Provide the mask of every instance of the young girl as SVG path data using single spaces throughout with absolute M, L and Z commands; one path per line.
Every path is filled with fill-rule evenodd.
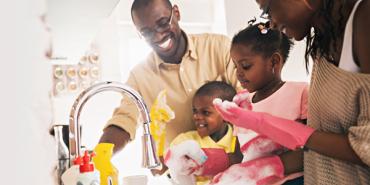
M 204 148 L 210 149 L 211 148 L 224 150 L 229 156 L 229 163 L 232 164 L 239 163 L 242 158 L 236 138 L 233 134 L 233 130 L 232 126 L 223 120 L 223 119 L 215 109 L 212 102 L 214 98 L 218 98 L 231 101 L 236 94 L 235 89 L 230 85 L 224 82 L 218 81 L 212 81 L 205 84 L 198 89 L 194 95 L 192 104 L 193 108 L 193 120 L 197 130 L 195 131 L 191 131 L 178 135 L 171 143 L 171 148 L 184 142 L 184 141 L 193 140 L 197 142 L 201 148 L 206 149 Z M 197 184 L 207 184 L 212 177 L 210 176 L 202 176 L 200 175 L 196 177 Z M 176 150 L 182 150 L 178 146 Z M 185 150 L 191 150 L 188 146 Z M 211 156 L 217 158 L 217 160 L 222 160 L 215 156 Z M 211 157 L 208 152 L 206 156 Z M 169 164 L 170 171 L 172 166 Z M 179 182 L 183 184 L 185 182 Z
M 278 29 L 297 40 L 307 39 L 306 64 L 308 64 L 308 56 L 312 57 L 314 62 L 310 90 L 310 98 L 308 110 L 309 114 L 307 122 L 309 127 L 303 127 L 297 123 L 275 118 L 270 116 L 241 109 L 237 107 L 222 109 L 221 105 L 217 106 L 224 118 L 239 126 L 252 129 L 286 146 L 296 147 L 304 146 L 304 167 L 305 184 L 312 185 L 320 184 L 325 185 L 343 185 L 352 184 L 361 185 L 370 184 L 370 111 L 369 107 L 370 97 L 370 37 L 368 33 L 370 29 L 370 0 L 287 0 L 283 1 L 271 0 L 257 0 L 263 12 L 261 16 L 270 19 L 272 28 Z M 287 156 L 281 158 L 285 171 L 290 171 L 289 166 L 298 164 L 303 162 L 301 158 L 294 159 Z M 258 125 L 251 125 L 249 122 L 258 120 Z M 289 138 L 291 141 L 283 141 L 280 137 Z M 288 134 L 289 130 L 296 130 L 296 134 L 292 133 Z M 231 116 L 237 112 L 240 116 Z M 270 120 L 275 120 L 275 127 Z
M 287 59 L 292 43 L 285 34 L 276 30 L 269 30 L 264 23 L 259 23 L 254 25 L 249 26 L 235 35 L 232 41 L 231 51 L 231 55 L 237 70 L 237 77 L 243 88 L 247 89 L 251 94 L 246 97 L 251 104 L 253 111 L 260 112 L 264 112 L 287 119 L 305 122 L 307 118 L 307 97 L 308 87 L 307 83 L 301 82 L 284 82 L 281 78 L 281 71 L 284 64 Z M 281 148 L 274 142 L 262 135 L 260 135 L 253 131 L 240 128 L 236 128 L 240 142 L 241 150 L 244 156 L 243 163 L 249 163 L 253 160 L 266 159 L 265 157 L 282 153 Z M 302 177 L 286 182 L 286 184 L 303 184 L 303 178 Z M 226 171 L 223 175 L 225 177 L 219 177 L 213 181 L 219 181 L 218 184 L 227 177 L 230 172 Z M 299 157 L 302 153 L 298 150 L 287 154 Z M 233 99 L 236 102 L 247 101 L 239 96 Z M 287 177 L 290 179 L 299 176 L 303 174 L 296 174 Z M 262 179 L 253 179 L 258 182 Z M 246 176 L 244 180 L 248 180 Z

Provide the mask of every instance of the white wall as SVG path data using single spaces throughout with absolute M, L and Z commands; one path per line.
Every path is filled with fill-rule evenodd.
M 45 2 L 41 0 L 20 0 L 16 1 L 0 1 L 0 21 L 2 25 L 0 32 L 0 56 L 2 65 L 0 74 L 2 87 L 0 99 L 1 103 L 1 124 L 2 128 L 0 132 L 1 151 L 0 158 L 1 184 L 21 184 L 38 185 L 43 184 L 54 185 L 54 180 L 52 173 L 53 166 L 56 161 L 56 157 L 53 139 L 48 132 L 52 122 L 52 109 L 49 95 L 51 88 L 51 80 L 50 76 L 51 68 L 49 61 L 45 56 L 46 51 L 49 50 L 49 34 L 41 19 L 45 12 Z

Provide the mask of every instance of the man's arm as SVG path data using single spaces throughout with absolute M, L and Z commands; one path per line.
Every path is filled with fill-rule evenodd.
M 123 149 L 128 142 L 135 137 L 135 133 L 138 114 L 139 114 L 137 106 L 133 100 L 126 94 L 122 94 L 122 98 L 120 106 L 115 109 L 112 118 L 108 122 L 106 127 L 104 128 L 103 133 L 98 143 L 110 143 L 114 144 L 113 153 L 114 154 Z M 137 90 L 136 82 L 135 78 L 131 72 L 130 75 L 125 85 Z
M 114 144 L 113 154 L 114 152 L 114 154 L 119 151 L 123 149 L 126 144 L 130 141 L 130 137 L 129 133 L 117 126 L 111 125 L 104 129 L 103 134 L 100 139 L 99 142 L 100 143 L 110 143 Z

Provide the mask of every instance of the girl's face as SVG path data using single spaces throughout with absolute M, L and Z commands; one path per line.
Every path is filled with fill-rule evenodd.
M 209 136 L 214 137 L 218 137 L 222 134 L 224 133 L 225 129 L 227 129 L 227 126 L 223 119 L 214 107 L 212 102 L 215 97 L 211 96 L 194 96 L 193 101 L 193 118 L 198 134 L 202 137 Z
M 263 12 L 264 17 L 269 17 L 270 21 L 271 28 L 277 29 L 285 33 L 288 37 L 293 38 L 298 41 L 303 39 L 307 35 L 309 34 L 312 24 L 314 12 L 313 10 L 307 2 L 307 0 L 256 0 L 260 7 Z
M 236 67 L 237 77 L 243 88 L 247 89 L 250 92 L 254 92 L 259 90 L 266 86 L 274 77 L 272 70 L 273 66 L 270 58 L 265 58 L 264 56 L 251 51 L 250 47 L 245 46 L 240 44 L 234 44 L 231 48 L 230 54 Z

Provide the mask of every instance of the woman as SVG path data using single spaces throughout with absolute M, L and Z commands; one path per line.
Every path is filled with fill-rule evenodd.
M 270 28 L 278 29 L 297 40 L 307 39 L 306 66 L 308 65 L 310 55 L 313 60 L 313 68 L 309 94 L 308 127 L 295 122 L 289 121 L 266 114 L 249 111 L 233 106 L 224 106 L 227 102 L 215 104 L 225 119 L 238 126 L 254 130 L 269 137 L 275 141 L 292 149 L 299 147 L 304 147 L 304 170 L 305 184 L 313 185 L 320 184 L 336 185 L 359 184 L 370 184 L 370 37 L 368 33 L 370 29 L 370 0 L 256 0 L 263 11 L 261 17 L 270 19 Z M 291 157 L 289 153 L 280 156 L 286 175 L 296 170 L 303 159 L 296 156 Z

